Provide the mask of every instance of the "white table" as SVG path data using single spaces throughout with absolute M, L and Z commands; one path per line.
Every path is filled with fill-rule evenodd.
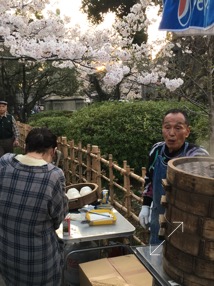
M 115 247 L 120 247 L 129 251 L 130 250 L 128 245 L 109 245 L 101 246 L 100 243 L 102 240 L 122 237 L 123 238 L 131 238 L 136 228 L 124 217 L 114 208 L 110 210 L 115 214 L 117 219 L 115 224 L 91 226 L 87 223 L 82 224 L 81 221 L 85 219 L 85 214 L 82 214 L 81 219 L 77 220 L 71 220 L 70 227 L 70 236 L 63 236 L 63 232 L 62 225 L 57 232 L 58 236 L 64 241 L 67 246 L 71 244 L 86 242 L 98 241 L 98 247 L 86 248 L 82 246 L 78 249 L 72 250 L 65 256 L 65 261 L 64 274 L 62 278 L 63 284 L 64 282 L 66 273 L 70 273 L 67 270 L 67 262 L 70 256 L 70 260 L 73 255 L 83 254 L 86 255 L 92 251 L 95 251 L 100 254 L 103 249 L 111 249 Z M 77 282 L 78 278 L 76 273 L 72 274 L 72 281 L 68 282 Z M 74 283 L 71 285 L 79 285 Z
M 115 214 L 117 219 L 115 224 L 90 226 L 86 223 L 81 223 L 81 220 L 71 220 L 70 229 L 70 236 L 63 236 L 62 226 L 62 224 L 57 232 L 58 236 L 62 239 L 67 243 L 71 242 L 72 243 L 76 243 L 90 241 L 98 240 L 115 238 L 122 237 L 131 237 L 135 231 L 135 227 L 123 216 L 115 209 L 110 210 Z M 84 219 L 84 217 L 81 218 Z

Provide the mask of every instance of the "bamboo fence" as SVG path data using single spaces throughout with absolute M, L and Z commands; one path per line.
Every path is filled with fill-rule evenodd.
M 89 144 L 83 148 L 81 142 L 75 145 L 74 140 L 68 141 L 66 136 L 58 137 L 58 149 L 61 153 L 61 157 L 58 165 L 63 169 L 65 176 L 67 186 L 72 184 L 92 182 L 98 184 L 98 193 L 100 197 L 102 189 L 108 189 L 110 194 L 110 203 L 124 215 L 135 227 L 141 231 L 134 233 L 134 240 L 141 245 L 148 241 L 148 231 L 144 231 L 140 226 L 138 216 L 142 203 L 141 193 L 144 185 L 145 169 L 143 166 L 141 175 L 136 175 L 127 163 L 127 161 L 123 161 L 123 167 L 120 167 L 113 159 L 112 153 L 108 155 L 108 160 L 101 156 L 100 150 L 98 146 Z M 25 137 L 32 128 L 31 126 L 19 122 L 17 123 L 20 133 L 20 147 L 24 148 Z

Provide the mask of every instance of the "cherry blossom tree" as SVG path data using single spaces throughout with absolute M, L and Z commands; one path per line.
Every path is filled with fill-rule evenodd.
M 128 90 L 136 86 L 164 86 L 171 91 L 174 91 L 184 83 L 179 74 L 176 74 L 176 78 L 170 78 L 169 66 L 169 62 L 174 56 L 172 48 L 174 46 L 168 38 L 159 38 L 156 36 L 155 42 L 143 42 L 139 44 L 134 43 L 133 39 L 136 32 L 145 31 L 159 19 L 161 8 L 151 0 L 141 0 L 130 9 L 130 13 L 122 18 L 117 20 L 111 29 L 99 29 L 99 26 L 94 26 L 86 31 L 82 31 L 79 26 L 73 27 L 69 26 L 69 17 L 61 18 L 60 13 L 47 10 L 50 0 L 0 0 L 0 57 L 4 59 L 3 52 L 4 48 L 9 49 L 10 55 L 6 59 L 34 62 L 38 62 L 51 61 L 53 66 L 61 68 L 74 68 L 79 71 L 82 78 L 99 73 L 100 79 L 102 83 L 102 88 L 109 92 L 118 85 Z M 212 88 L 213 65 L 210 59 L 210 104 L 209 108 L 210 122 L 212 127 L 214 119 Z M 162 47 L 157 52 L 156 47 Z M 211 140 L 214 137 L 211 133 Z M 213 135 L 214 130 L 211 127 Z M 150 17 L 145 16 L 150 14 Z
M 129 14 L 116 22 L 113 28 L 100 30 L 95 27 L 83 33 L 79 26 L 71 27 L 68 26 L 69 20 L 68 18 L 61 19 L 58 13 L 51 11 L 47 11 L 48 0 L 10 0 L 6 1 L 0 0 L 0 33 L 2 47 L 10 48 L 11 59 L 17 58 L 23 61 L 52 61 L 54 66 L 63 68 L 67 67 L 79 69 L 82 75 L 94 74 L 96 72 L 102 70 L 102 80 L 107 90 L 110 89 L 123 81 L 125 85 L 138 84 L 163 84 L 172 91 L 183 83 L 182 79 L 170 79 L 166 77 L 167 71 L 167 61 L 158 64 L 158 60 L 152 60 L 153 44 L 142 43 L 141 45 L 133 44 L 133 36 L 135 32 L 147 28 L 153 19 L 149 21 L 145 16 L 144 9 L 153 9 L 157 15 L 159 7 L 152 5 L 150 0 L 142 0 L 137 4 L 132 7 Z M 165 43 L 164 55 L 172 56 L 170 43 Z M 159 59 L 164 57 L 161 53 Z

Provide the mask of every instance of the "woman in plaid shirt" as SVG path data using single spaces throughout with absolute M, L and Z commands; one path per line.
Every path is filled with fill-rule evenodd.
M 60 285 L 63 262 L 63 243 L 57 236 L 55 231 L 63 220 L 68 210 L 68 202 L 65 192 L 65 178 L 62 170 L 51 163 L 57 146 L 57 138 L 46 128 L 35 128 L 31 130 L 26 138 L 26 155 L 5 154 L 0 159 L 0 271 L 6 284 L 12 286 L 33 286 L 35 285 L 56 286 Z

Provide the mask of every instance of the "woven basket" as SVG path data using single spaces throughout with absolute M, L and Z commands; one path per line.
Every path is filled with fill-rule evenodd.
M 77 184 L 73 184 L 66 186 L 66 192 L 71 188 L 76 188 L 80 193 L 81 188 L 85 186 L 89 186 L 92 190 L 92 192 L 86 195 L 82 196 L 78 198 L 72 199 L 69 200 L 69 210 L 73 210 L 81 208 L 86 205 L 89 204 L 96 202 L 98 198 L 98 185 L 94 183 L 81 183 Z

